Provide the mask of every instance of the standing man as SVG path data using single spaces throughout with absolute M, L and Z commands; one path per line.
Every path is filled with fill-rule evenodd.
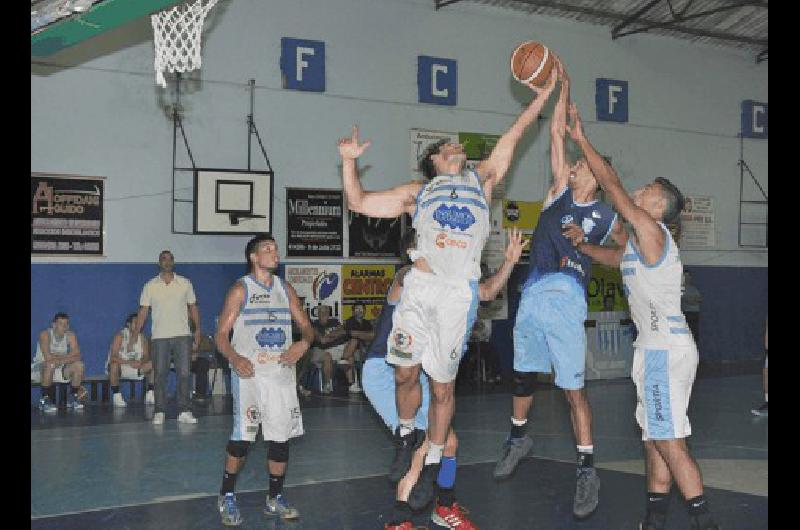
M 493 189 L 504 177 L 512 160 L 514 150 L 525 129 L 536 120 L 555 85 L 557 75 L 555 67 L 544 89 L 530 86 L 538 95 L 499 140 L 487 159 L 480 162 L 474 170 L 466 170 L 466 156 L 462 145 L 441 142 L 431 145 L 420 160 L 420 168 L 428 183 L 412 182 L 382 191 L 365 191 L 359 181 L 356 161 L 370 145 L 370 141 L 359 143 L 358 128 L 354 126 L 352 136 L 340 140 L 338 146 L 343 163 L 343 185 L 349 209 L 372 217 L 393 218 L 405 213 L 411 214 L 417 235 L 417 247 L 410 256 L 415 263 L 405 279 L 404 294 L 393 315 L 393 328 L 389 336 L 387 362 L 396 366 L 397 400 L 400 427 L 398 443 L 419 447 L 423 441 L 415 434 L 414 417 L 421 401 L 419 370 L 424 369 L 430 379 L 431 389 L 428 436 L 430 445 L 420 477 L 414 486 L 419 502 L 432 500 L 445 441 L 455 409 L 454 396 L 455 378 L 466 340 L 477 311 L 481 253 L 490 230 L 489 209 Z M 397 466 L 406 469 L 411 465 L 409 461 Z
M 284 519 L 298 519 L 299 511 L 287 503 L 282 490 L 289 454 L 289 439 L 303 434 L 302 418 L 297 397 L 294 365 L 307 351 L 314 339 L 314 331 L 293 287 L 275 275 L 279 262 L 278 247 L 272 236 L 267 233 L 257 235 L 248 242 L 245 253 L 250 273 L 235 282 L 226 296 L 216 335 L 217 350 L 231 363 L 232 374 L 234 427 L 227 446 L 223 479 L 218 501 L 218 509 L 224 526 L 239 526 L 242 520 L 234 492 L 236 478 L 245 461 L 245 457 L 261 426 L 263 439 L 268 446 L 269 491 L 264 511 L 266 515 L 279 516 Z M 298 324 L 302 337 L 298 342 L 292 342 L 292 319 Z
M 665 528 L 670 487 L 675 481 L 683 495 L 690 515 L 691 530 L 718 530 L 703 494 L 703 487 L 700 469 L 690 453 L 685 439 L 692 434 L 687 409 L 698 362 L 698 350 L 680 306 L 682 266 L 678 249 L 666 225 L 682 211 L 684 199 L 679 190 L 668 180 L 661 177 L 628 195 L 612 167 L 604 161 L 587 139 L 574 104 L 570 108 L 573 125 L 569 132 L 585 154 L 592 172 L 620 215 L 632 225 L 633 231 L 625 245 L 618 248 L 604 248 L 585 242 L 579 226 L 571 225 L 567 232 L 579 250 L 601 263 L 620 267 L 632 317 L 637 328 L 632 374 L 637 390 L 636 418 L 641 428 L 646 453 L 647 493 L 646 515 L 639 528 L 643 530 L 659 530 Z
M 608 205 L 597 200 L 597 182 L 585 158 L 581 158 L 571 167 L 565 157 L 565 139 L 570 79 L 562 72 L 561 90 L 551 122 L 551 163 L 553 182 L 547 194 L 534 234 L 528 275 L 523 287 L 514 328 L 514 391 L 510 431 L 494 471 L 494 478 L 501 479 L 510 476 L 519 462 L 531 449 L 534 441 L 526 433 L 529 410 L 533 402 L 535 373 L 551 373 L 551 364 L 555 369 L 555 385 L 563 390 L 570 408 L 570 417 L 577 448 L 577 473 L 573 512 L 578 519 L 592 515 L 598 504 L 600 481 L 593 464 L 592 416 L 584 385 L 586 358 L 586 340 L 584 322 L 587 316 L 587 290 L 591 275 L 591 259 L 574 248 L 570 240 L 562 234 L 564 225 L 574 223 L 584 227 L 588 240 L 594 243 L 603 243 L 615 227 L 619 230 L 616 215 Z
M 174 361 L 177 378 L 177 401 L 179 412 L 177 422 L 195 424 L 197 420 L 190 409 L 190 357 L 193 345 L 199 343 L 202 337 L 200 318 L 193 286 L 187 278 L 174 273 L 174 257 L 170 250 L 163 250 L 159 255 L 159 263 L 160 273 L 145 284 L 140 297 L 140 306 L 135 326 L 130 334 L 129 350 L 134 348 L 140 332 L 152 306 L 152 324 L 151 328 L 152 352 L 155 374 L 155 411 L 152 421 L 156 426 L 164 423 L 167 400 L 167 383 L 170 366 L 170 356 Z M 187 307 L 195 328 L 194 339 L 191 335 L 187 318 Z
M 41 384 L 41 397 L 39 403 L 40 410 L 47 413 L 53 413 L 57 411 L 55 403 L 55 388 L 52 382 L 69 382 L 71 386 L 71 392 L 67 398 L 67 409 L 80 410 L 84 408 L 82 401 L 87 397 L 87 391 L 81 384 L 84 374 L 84 364 L 81 359 L 81 354 L 75 333 L 69 329 L 69 317 L 66 313 L 60 312 L 54 316 L 51 327 L 40 332 L 37 344 L 37 349 L 32 367 L 32 373 L 38 372 Z

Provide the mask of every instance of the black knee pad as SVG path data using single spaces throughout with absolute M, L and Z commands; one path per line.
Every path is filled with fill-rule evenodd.
M 288 461 L 289 453 L 289 449 L 288 442 L 282 442 L 268 441 L 268 459 L 275 462 L 284 463 Z
M 242 458 L 246 456 L 249 450 L 251 442 L 245 441 L 239 441 L 229 440 L 226 449 L 228 454 L 233 457 L 238 458 Z
M 519 372 L 515 370 L 513 378 L 514 384 L 514 396 L 521 397 L 529 397 L 533 395 L 535 387 L 535 373 L 531 372 Z

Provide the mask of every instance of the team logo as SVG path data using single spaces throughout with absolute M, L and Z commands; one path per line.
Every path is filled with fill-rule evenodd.
M 560 259 L 560 268 L 571 268 L 575 270 L 581 274 L 581 276 L 585 276 L 585 272 L 582 265 L 578 262 L 575 261 L 565 256 Z
M 266 328 L 264 327 L 256 334 L 255 338 L 260 347 L 276 347 L 283 346 L 286 342 L 287 338 L 283 329 L 277 328 Z
M 324 300 L 333 294 L 339 282 L 339 275 L 336 273 L 328 273 L 322 272 L 314 280 L 312 284 L 313 295 L 320 301 Z
M 509 201 L 507 204 L 505 211 L 505 216 L 508 221 L 515 222 L 519 220 L 520 216 L 520 211 L 518 205 L 514 202 Z
M 270 299 L 270 295 L 268 293 L 260 294 L 254 293 L 249 297 L 248 302 L 250 304 L 257 304 L 268 303 Z
M 407 349 L 412 345 L 413 341 L 413 337 L 402 329 L 398 329 L 393 338 L 395 345 L 399 348 Z
M 435 211 L 433 217 L 443 228 L 449 227 L 453 229 L 457 229 L 464 231 L 474 224 L 476 220 L 469 208 L 465 207 L 460 207 L 455 205 L 449 206 L 442 204 Z
M 571 223 L 575 220 L 571 214 L 567 214 L 561 217 L 561 223 L 562 225 L 566 224 Z
M 592 211 L 592 217 L 598 219 L 602 218 L 601 217 L 600 213 L 596 211 Z
M 448 247 L 466 249 L 469 244 L 465 241 L 454 239 L 449 238 L 446 232 L 442 232 L 437 235 L 435 242 L 435 246 L 441 249 Z
M 583 231 L 585 235 L 588 235 L 592 230 L 596 224 L 592 219 L 588 218 L 584 218 L 581 226 Z
M 253 423 L 258 423 L 261 418 L 260 412 L 256 406 L 250 406 L 246 411 L 246 415 L 248 422 Z

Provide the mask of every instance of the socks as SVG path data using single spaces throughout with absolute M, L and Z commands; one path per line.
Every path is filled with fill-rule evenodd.
M 578 454 L 577 452 L 578 466 L 581 467 L 593 467 L 593 445 L 584 446 L 578 445 L 577 448 Z
M 53 385 L 46 387 L 41 387 L 41 393 L 42 397 L 48 397 L 53 404 L 55 401 L 55 387 L 56 386 Z
M 399 433 L 401 437 L 405 436 L 410 433 L 414 431 L 414 418 L 409 419 L 399 419 Z
M 527 418 L 523 420 L 517 420 L 512 415 L 511 420 L 512 426 L 510 436 L 512 438 L 522 438 L 526 434 Z
M 765 402 L 768 402 L 768 393 L 765 392 L 764 397 L 765 395 Z
M 441 467 L 437 479 L 437 483 L 440 488 L 452 488 L 454 484 L 456 475 L 456 457 L 441 456 Z
M 439 463 L 441 460 L 444 447 L 443 445 L 438 445 L 431 442 L 429 445 L 429 449 L 427 455 L 426 455 L 424 464 L 426 465 Z
M 224 495 L 228 493 L 233 493 L 234 491 L 237 474 L 224 471 L 222 485 L 220 491 L 220 495 Z
M 698 496 L 690 499 L 685 500 L 687 507 L 690 516 L 695 517 L 709 512 L 708 502 L 704 498 L 702 494 Z
M 269 497 L 273 498 L 281 493 L 284 481 L 284 475 L 278 476 L 270 474 L 269 479 Z
M 669 493 L 647 492 L 647 514 L 666 515 L 669 504 Z

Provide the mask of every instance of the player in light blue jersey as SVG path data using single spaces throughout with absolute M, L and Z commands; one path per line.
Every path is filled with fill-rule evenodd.
M 685 442 L 691 432 L 687 409 L 698 361 L 697 348 L 680 307 L 682 265 L 677 247 L 665 224 L 675 219 L 683 208 L 683 196 L 669 180 L 661 177 L 628 195 L 612 167 L 599 155 L 586 136 L 576 109 L 573 104 L 569 110 L 574 124 L 569 130 L 571 136 L 581 147 L 597 180 L 619 213 L 633 228 L 624 244 L 614 248 L 602 247 L 585 242 L 580 227 L 572 225 L 566 230 L 578 249 L 603 264 L 620 267 L 632 317 L 637 328 L 632 375 L 637 391 L 636 419 L 641 427 L 646 456 L 647 494 L 646 515 L 639 528 L 643 530 L 660 530 L 665 528 L 670 489 L 674 480 L 685 500 L 690 517 L 690 530 L 719 530 L 704 497 L 701 473 Z
M 243 465 L 250 446 L 255 440 L 260 427 L 268 449 L 269 490 L 264 511 L 266 515 L 296 520 L 300 513 L 286 501 L 282 491 L 289 454 L 289 439 L 303 434 L 302 418 L 297 397 L 294 365 L 307 351 L 314 339 L 314 331 L 293 287 L 275 275 L 279 260 L 277 244 L 270 234 L 259 234 L 248 242 L 245 253 L 250 273 L 236 281 L 227 293 L 215 338 L 218 350 L 229 362 L 232 369 L 232 382 L 234 427 L 227 446 L 223 480 L 217 504 L 222 523 L 227 526 L 238 526 L 243 522 L 234 491 L 237 474 Z M 301 341 L 292 343 L 292 319 L 297 323 L 302 335 Z

